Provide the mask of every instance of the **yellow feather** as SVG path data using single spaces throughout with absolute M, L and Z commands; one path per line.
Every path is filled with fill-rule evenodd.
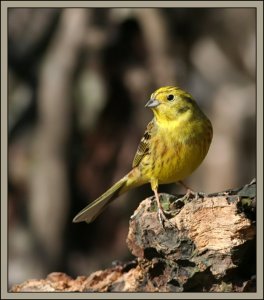
M 168 86 L 170 87 L 163 87 L 154 92 L 146 105 L 152 109 L 154 114 L 154 118 L 148 125 L 133 161 L 132 170 L 101 196 L 85 208 L 74 218 L 74 222 L 86 221 L 88 223 L 93 221 L 104 209 L 110 202 L 123 193 L 131 189 L 149 182 L 157 198 L 157 190 L 158 184 L 165 184 L 180 181 L 189 176 L 201 163 L 205 157 L 209 149 L 213 134 L 212 126 L 209 120 L 200 109 L 190 94 L 177 87 Z M 158 197 L 157 199 L 159 208 L 161 209 Z

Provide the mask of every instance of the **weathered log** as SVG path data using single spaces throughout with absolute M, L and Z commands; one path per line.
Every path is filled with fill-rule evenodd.
M 181 196 L 174 196 L 166 194 L 160 194 L 163 208 L 170 211 L 169 222 L 162 226 L 158 220 L 156 203 L 153 197 L 143 200 L 131 218 L 127 240 L 129 250 L 137 257 L 134 261 L 101 271 L 94 272 L 89 277 L 81 276 L 74 279 L 62 273 L 53 273 L 43 280 L 29 280 L 12 288 L 12 292 L 37 291 L 59 291 L 142 292 L 197 292 L 201 291 L 236 292 L 256 292 L 256 283 L 255 279 L 256 269 L 256 181 L 254 180 L 242 188 L 204 196 L 200 196 L 196 199 L 186 199 Z

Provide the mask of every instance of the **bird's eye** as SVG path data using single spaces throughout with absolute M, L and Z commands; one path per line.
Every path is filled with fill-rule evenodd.
M 174 100 L 174 95 L 170 94 L 167 96 L 167 100 L 172 101 Z

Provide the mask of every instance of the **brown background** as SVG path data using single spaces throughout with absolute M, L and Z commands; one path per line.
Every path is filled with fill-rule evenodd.
M 40 278 L 52 271 L 63 271 L 73 276 L 89 273 L 100 268 L 109 267 L 114 260 L 131 260 L 125 243 L 129 217 L 142 199 L 151 194 L 149 186 L 142 187 L 123 196 L 111 205 L 103 215 L 90 225 L 71 223 L 73 216 L 90 201 L 98 196 L 115 181 L 129 171 L 137 145 L 152 114 L 144 106 L 150 94 L 157 88 L 164 85 L 178 85 L 191 93 L 211 120 L 214 127 L 214 139 L 208 155 L 202 166 L 186 181 L 194 189 L 209 192 L 213 192 L 245 184 L 255 177 L 255 112 L 256 107 L 255 74 L 256 34 L 254 9 L 179 9 L 9 9 L 8 22 L 8 58 L 9 70 L 8 89 L 9 157 L 8 161 L 9 265 L 9 285 L 31 278 Z M 160 190 L 174 193 L 182 191 L 178 186 L 164 186 Z

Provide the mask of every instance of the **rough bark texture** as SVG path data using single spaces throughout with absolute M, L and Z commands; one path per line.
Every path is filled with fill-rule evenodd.
M 256 228 L 255 223 L 256 183 L 254 179 L 251 183 L 240 189 L 204 196 L 197 199 L 187 199 L 166 194 L 161 194 L 161 198 L 164 209 L 170 210 L 169 221 L 163 228 L 159 222 L 156 211 L 156 204 L 153 197 L 148 198 L 141 203 L 131 218 L 127 242 L 129 249 L 136 257 L 135 261 L 118 265 L 112 268 L 95 272 L 88 277 L 80 276 L 74 279 L 62 273 L 50 273 L 46 279 L 40 280 L 29 280 L 12 288 L 12 292 L 39 291 L 63 291 L 138 292 L 199 292 L 203 291 L 232 292 L 256 292 Z

